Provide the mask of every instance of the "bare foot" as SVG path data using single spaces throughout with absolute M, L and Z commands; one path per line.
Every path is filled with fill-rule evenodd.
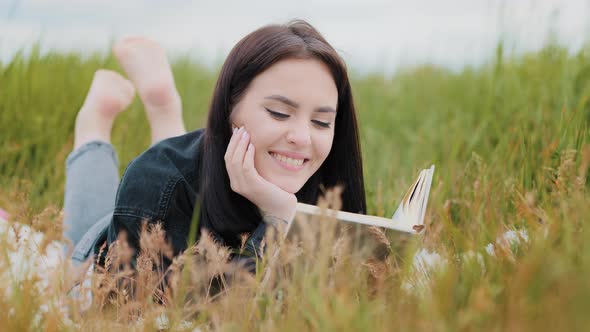
M 113 48 L 113 52 L 126 73 L 135 86 L 144 105 L 152 132 L 152 144 L 166 138 L 186 133 L 182 117 L 182 106 L 180 97 L 176 89 L 172 72 L 164 49 L 157 43 L 148 39 L 140 37 L 128 37 L 117 42 Z
M 75 149 L 91 141 L 98 140 L 110 143 L 110 136 L 112 127 L 115 117 L 131 103 L 135 94 L 135 90 L 131 82 L 127 80 L 117 73 L 109 70 L 97 70 L 95 74 L 85 101 L 76 118 L 75 130 L 74 149 Z

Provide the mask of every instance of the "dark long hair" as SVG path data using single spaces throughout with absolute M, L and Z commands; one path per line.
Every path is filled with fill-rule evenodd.
M 249 85 L 256 76 L 280 60 L 291 58 L 320 60 L 329 67 L 338 91 L 337 112 L 334 139 L 330 153 L 316 173 L 310 178 L 296 195 L 299 202 L 316 204 L 319 197 L 321 184 L 326 189 L 342 184 L 342 210 L 357 213 L 366 213 L 366 203 L 358 129 L 350 83 L 344 62 L 331 45 L 308 22 L 296 20 L 284 25 L 268 25 L 249 34 L 237 43 L 228 56 L 224 63 L 217 81 L 210 106 L 209 115 L 202 148 L 200 200 L 200 226 L 211 230 L 220 235 L 225 244 L 231 246 L 239 246 L 239 234 L 253 231 L 262 219 L 257 207 L 247 199 L 231 190 L 224 160 L 224 155 L 231 136 L 230 114 L 233 108 L 239 101 Z

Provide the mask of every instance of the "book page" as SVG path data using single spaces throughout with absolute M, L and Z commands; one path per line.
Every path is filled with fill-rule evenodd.
M 375 216 L 328 209 L 324 210 L 318 206 L 301 203 L 297 203 L 297 212 L 295 220 L 288 225 L 287 233 L 291 233 L 291 229 L 302 228 L 295 224 L 306 224 L 300 219 L 309 220 L 306 216 L 318 216 L 322 215 L 346 223 L 359 224 L 386 228 L 405 233 L 418 234 L 423 228 L 424 217 L 434 169 L 434 165 L 431 168 L 422 170 L 410 189 L 407 191 L 391 219 Z M 306 218 L 298 218 L 300 216 Z

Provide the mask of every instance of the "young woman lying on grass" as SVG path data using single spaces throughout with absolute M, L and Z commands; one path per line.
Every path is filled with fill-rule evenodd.
M 176 256 L 187 248 L 193 218 L 198 224 L 197 236 L 205 229 L 223 245 L 239 249 L 242 234 L 250 233 L 246 248 L 251 254 L 260 255 L 260 244 L 268 227 L 280 230 L 294 218 L 297 201 L 316 205 L 321 189 L 342 185 L 342 211 L 365 213 L 366 207 L 359 136 L 351 88 L 344 62 L 331 45 L 311 25 L 301 20 L 284 25 L 270 25 L 254 31 L 237 43 L 223 65 L 213 93 L 206 128 L 186 133 L 182 118 L 182 105 L 164 50 L 154 42 L 141 38 L 127 38 L 115 44 L 114 52 L 129 80 L 112 71 L 100 70 L 96 72 L 88 94 L 76 120 L 74 150 L 66 160 L 65 217 L 65 235 L 74 245 L 72 260 L 79 263 L 100 252 L 103 244 L 112 245 L 123 233 L 134 252 L 131 265 L 140 249 L 139 235 L 143 224 L 161 223 Z M 119 183 L 117 157 L 110 141 L 111 127 L 117 115 L 131 103 L 136 90 L 142 100 L 151 126 L 152 146 L 129 164 Z M 171 257 L 164 257 L 163 269 L 171 264 Z M 196 203 L 200 206 L 199 215 L 193 216 Z
M 297 201 L 315 205 L 322 185 L 327 188 L 342 183 L 342 210 L 357 213 L 366 211 L 361 157 L 354 104 L 344 63 L 331 46 L 308 24 L 299 21 L 286 25 L 268 26 L 249 34 L 234 47 L 223 66 L 213 94 L 206 128 L 186 133 L 183 122 L 181 103 L 164 50 L 153 42 L 140 38 L 123 39 L 114 46 L 114 53 L 130 81 L 113 71 L 98 70 L 76 120 L 74 150 L 66 160 L 65 236 L 75 245 L 71 260 L 78 264 L 99 253 L 103 243 L 112 244 L 124 232 L 133 251 L 132 264 L 140 248 L 140 231 L 144 222 L 153 225 L 160 221 L 172 246 L 172 255 L 163 257 L 162 269 L 169 267 L 172 258 L 188 248 L 195 205 L 200 205 L 197 235 L 206 229 L 224 245 L 236 248 L 241 246 L 240 234 L 249 233 L 248 251 L 260 256 L 260 245 L 267 228 L 279 228 L 293 218 Z M 152 147 L 131 162 L 119 183 L 117 158 L 110 140 L 111 127 L 117 115 L 131 103 L 136 90 L 139 94 L 151 125 Z M 13 251 L 21 255 L 11 255 L 9 277 L 0 280 L 14 280 L 14 270 L 25 263 L 26 258 L 36 259 L 46 268 L 38 270 L 47 279 L 50 260 L 38 255 L 37 234 L 32 234 L 32 241 L 19 242 Z M 444 262 L 446 257 L 421 251 L 414 258 L 413 266 L 423 272 Z M 426 274 L 408 280 L 404 287 L 411 290 L 427 285 Z M 253 267 L 253 258 L 233 257 Z M 8 239 L 23 238 L 21 230 Z M 344 272 L 345 278 L 355 278 Z

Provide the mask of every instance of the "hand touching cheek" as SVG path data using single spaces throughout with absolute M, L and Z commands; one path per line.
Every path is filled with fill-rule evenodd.
M 250 137 L 244 127 L 234 129 L 224 157 L 226 167 L 230 181 L 230 185 L 232 190 L 246 198 L 256 205 L 265 214 L 285 220 L 290 221 L 294 218 L 297 201 L 296 195 L 287 192 L 260 176 L 255 167 L 254 162 L 255 147 L 250 142 Z

